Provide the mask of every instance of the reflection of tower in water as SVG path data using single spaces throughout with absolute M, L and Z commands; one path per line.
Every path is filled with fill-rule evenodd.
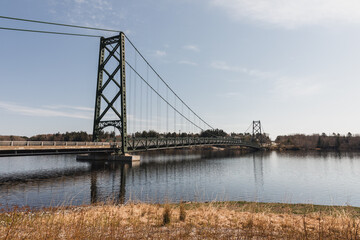
M 127 164 L 121 164 L 120 173 L 120 184 L 119 199 L 119 203 L 122 204 L 125 202 L 125 190 L 126 178 L 126 174 L 127 168 L 130 166 Z
M 91 203 L 96 203 L 97 201 L 97 171 L 95 170 L 93 170 L 93 165 L 91 165 L 91 180 L 90 191 Z
M 102 163 L 91 163 L 91 178 L 90 193 L 91 203 L 96 203 L 99 201 L 106 200 L 110 200 L 114 201 L 114 203 L 122 204 L 125 202 L 126 184 L 126 175 L 127 169 L 131 166 L 128 164 L 112 163 L 108 164 Z M 115 173 L 119 172 L 120 176 L 119 179 L 120 181 L 118 194 L 117 195 L 114 190 L 113 194 L 113 198 L 109 199 L 100 199 L 98 185 L 97 186 L 98 175 L 100 172 L 104 170 L 104 169 L 108 169 L 115 172 Z
M 264 184 L 264 180 L 263 165 L 264 153 L 262 152 L 257 152 L 253 153 L 253 165 L 254 177 L 255 185 L 258 191 L 258 187 L 260 187 L 260 189 L 263 189 Z

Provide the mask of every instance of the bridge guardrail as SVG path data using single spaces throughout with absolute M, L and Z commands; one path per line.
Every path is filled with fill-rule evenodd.
M 254 148 L 259 148 L 259 145 L 251 142 L 246 142 L 241 139 L 229 138 L 129 138 L 127 146 L 130 151 L 144 150 L 158 148 L 169 148 L 185 146 L 198 145 L 231 145 L 246 146 Z
M 135 151 L 139 151 L 153 149 L 175 148 L 188 146 L 211 145 L 223 145 L 244 146 L 254 148 L 261 148 L 257 143 L 243 141 L 242 139 L 230 138 L 195 138 L 191 137 L 179 138 L 133 138 L 129 137 L 127 145 L 129 152 Z M 98 146 L 115 147 L 115 148 L 121 146 L 121 142 L 115 142 L 117 143 L 109 142 L 83 142 L 61 141 L 0 141 L 0 150 L 2 146 L 3 147 L 52 147 L 57 148 L 62 146 L 75 147 Z
M 15 146 L 13 147 L 32 146 L 108 146 L 111 144 L 108 142 L 82 142 L 64 141 L 0 141 L 0 147 L 8 147 Z

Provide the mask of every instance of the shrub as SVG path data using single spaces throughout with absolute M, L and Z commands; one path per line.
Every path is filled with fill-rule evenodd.
M 167 203 L 164 208 L 163 217 L 163 225 L 166 225 L 170 223 L 171 213 L 170 207 Z
M 179 220 L 184 222 L 186 218 L 186 213 L 184 205 L 181 201 L 180 203 L 180 209 Z

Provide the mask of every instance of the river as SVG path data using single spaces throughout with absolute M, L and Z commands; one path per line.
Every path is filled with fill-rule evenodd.
M 51 206 L 88 204 L 101 201 L 113 201 L 121 203 L 131 200 L 149 202 L 182 201 L 247 201 L 297 203 L 306 203 L 326 205 L 350 205 L 360 207 L 360 153 L 312 152 L 260 152 L 245 154 L 241 154 L 234 151 L 206 151 L 172 150 L 173 151 L 151 152 L 142 155 L 141 163 L 131 165 L 112 162 L 104 163 L 78 162 L 75 155 L 35 156 L 23 157 L 6 157 L 0 158 L 0 203 L 2 207 L 27 206 L 34 208 Z

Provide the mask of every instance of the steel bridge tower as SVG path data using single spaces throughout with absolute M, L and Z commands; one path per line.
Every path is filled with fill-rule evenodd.
M 100 40 L 100 44 L 98 68 L 97 82 L 95 106 L 93 129 L 93 141 L 98 141 L 101 130 L 111 126 L 118 129 L 121 135 L 121 153 L 124 154 L 127 152 L 127 127 L 126 104 L 126 82 L 125 69 L 126 65 L 125 58 L 125 36 L 123 32 L 120 32 L 119 35 L 107 38 L 102 37 Z M 110 87 L 116 85 L 117 93 L 109 99 L 105 90 L 112 88 Z M 107 120 L 104 118 L 110 109 L 115 113 L 111 115 L 112 120 Z M 114 104 L 120 99 L 120 106 Z M 103 84 L 103 76 L 106 76 L 106 80 Z M 105 106 L 101 107 L 102 102 Z
M 253 121 L 252 134 L 253 139 L 258 139 L 260 142 L 261 143 L 263 139 L 261 123 L 260 120 L 258 121 Z

